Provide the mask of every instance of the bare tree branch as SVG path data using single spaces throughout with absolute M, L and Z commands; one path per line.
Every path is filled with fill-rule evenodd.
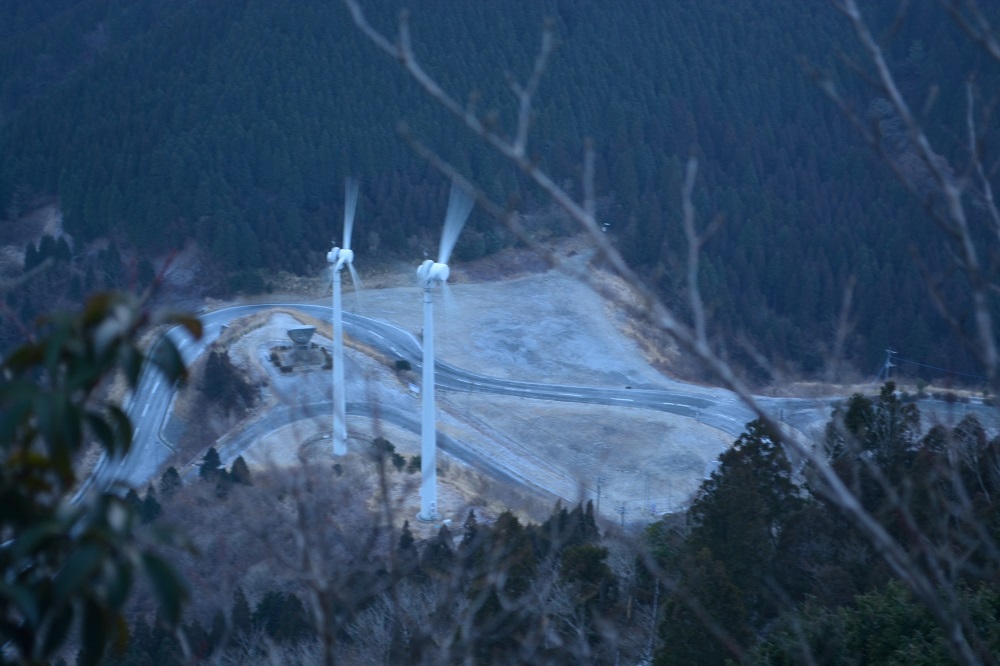
M 528 85 L 514 88 L 519 97 L 518 132 L 513 141 L 506 140 L 472 114 L 471 107 L 462 107 L 418 64 L 413 53 L 405 14 L 400 20 L 398 42 L 394 45 L 370 26 L 356 0 L 345 0 L 357 25 L 377 47 L 394 57 L 434 101 L 452 113 L 459 122 L 523 173 L 572 219 L 593 242 L 610 269 L 629 286 L 639 305 L 629 309 L 672 337 L 678 345 L 716 375 L 721 384 L 734 392 L 783 443 L 815 468 L 829 497 L 864 536 L 894 572 L 927 607 L 944 630 L 952 651 L 964 664 L 981 662 L 968 635 L 969 625 L 957 611 L 954 590 L 941 593 L 938 586 L 949 579 L 936 565 L 926 569 L 885 528 L 864 506 L 818 450 L 796 432 L 775 421 L 725 359 L 709 345 L 704 308 L 698 284 L 698 256 L 705 237 L 695 231 L 692 195 L 697 165 L 693 158 L 689 161 L 682 194 L 683 224 L 688 243 L 688 294 L 694 321 L 690 324 L 663 303 L 649 286 L 626 265 L 623 259 L 598 226 L 593 205 L 591 151 L 588 145 L 584 168 L 584 204 L 579 204 L 524 154 L 532 97 L 548 55 L 545 37 Z M 990 284 L 983 273 L 962 199 L 965 182 L 955 178 L 933 148 L 899 91 L 879 47 L 861 17 L 854 0 L 844 0 L 837 6 L 848 16 L 877 72 L 876 80 L 903 121 L 914 147 L 945 198 L 947 222 L 960 246 L 959 264 L 972 283 L 978 350 L 991 379 L 996 379 L 997 354 L 987 296 Z M 511 209 L 498 206 L 446 161 L 414 137 L 407 137 L 411 145 L 439 171 L 462 184 L 486 210 L 504 222 L 518 237 L 554 264 L 604 293 L 593 273 L 566 264 L 529 237 Z M 881 142 L 852 112 L 849 116 L 876 149 Z M 842 108 L 848 108 L 829 81 L 821 85 Z M 741 650 L 722 633 L 716 635 L 739 657 Z M 697 600 L 688 600 L 697 614 Z

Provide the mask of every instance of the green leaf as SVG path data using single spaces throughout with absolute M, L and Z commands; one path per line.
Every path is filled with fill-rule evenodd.
M 83 545 L 72 553 L 57 576 L 55 583 L 55 598 L 58 603 L 65 602 L 72 596 L 90 579 L 100 566 L 102 557 L 102 551 L 94 545 Z
M 105 450 L 112 454 L 115 444 L 115 433 L 103 416 L 90 410 L 85 416 L 88 424 L 94 435 Z
M 133 345 L 125 345 L 121 352 L 120 364 L 123 370 L 129 386 L 133 388 L 137 386 L 141 373 L 143 361 L 142 355 Z
M 108 408 L 108 419 L 111 421 L 115 437 L 115 442 L 113 453 L 120 454 L 127 453 L 131 445 L 133 438 L 133 430 L 131 422 L 129 418 L 125 412 L 117 406 L 111 404 Z
M 165 337 L 157 343 L 152 355 L 152 360 L 157 367 L 163 372 L 168 381 L 173 382 L 186 376 L 186 371 L 183 360 L 177 348 L 172 341 Z
M 33 368 L 43 361 L 43 350 L 40 345 L 28 343 L 19 347 L 11 352 L 4 360 L 3 366 L 10 369 L 16 373 L 24 372 L 28 368 Z
M 68 605 L 60 608 L 53 614 L 47 618 L 46 625 L 44 632 L 44 637 L 41 642 L 44 657 L 54 652 L 64 643 L 73 622 L 73 607 Z
M 31 589 L 19 584 L 15 583 L 8 584 L 0 580 L 0 596 L 12 601 L 29 626 L 37 627 L 40 621 L 39 604 L 37 599 Z
M 110 617 L 108 611 L 95 601 L 91 599 L 84 601 L 82 635 L 83 647 L 78 662 L 79 666 L 99 664 L 108 640 L 111 627 Z
M 188 313 L 172 311 L 164 311 L 155 314 L 153 320 L 153 325 L 162 324 L 175 324 L 184 328 L 190 335 L 194 339 L 200 339 L 203 333 L 203 327 L 201 321 L 194 316 Z
M 132 569 L 128 566 L 117 566 L 108 580 L 106 598 L 109 607 L 116 610 L 121 608 L 125 602 L 132 585 Z
M 160 557 L 151 553 L 142 553 L 141 562 L 143 570 L 150 583 L 151 589 L 166 622 L 171 626 L 176 625 L 180 618 L 181 606 L 186 597 L 186 589 L 172 568 Z
M 35 525 L 22 533 L 16 539 L 11 547 L 11 559 L 15 562 L 25 559 L 32 558 L 45 542 L 58 537 L 63 533 L 63 527 L 57 520 L 50 520 Z
M 124 617 L 119 613 L 114 617 L 115 628 L 114 639 L 115 637 L 114 650 L 117 655 L 123 655 L 127 648 L 130 637 L 130 632 Z

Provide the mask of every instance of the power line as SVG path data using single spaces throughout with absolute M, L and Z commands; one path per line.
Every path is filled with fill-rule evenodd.
M 901 362 L 936 370 L 950 374 L 973 378 L 983 380 L 988 380 L 985 376 L 961 372 L 926 364 L 911 360 L 899 358 L 898 357 L 894 360 Z
M 985 381 L 989 378 L 985 376 L 957 371 L 898 357 L 898 352 L 891 349 L 886 349 L 886 356 L 876 375 L 876 381 L 889 380 L 891 376 L 891 368 L 898 367 L 898 363 L 905 363 L 939 371 L 951 375 L 967 377 Z

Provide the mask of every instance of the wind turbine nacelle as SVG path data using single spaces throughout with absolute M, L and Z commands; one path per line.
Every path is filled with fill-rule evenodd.
M 438 281 L 443 282 L 447 281 L 450 275 L 450 269 L 446 264 L 434 262 L 428 259 L 421 264 L 417 271 L 418 276 L 422 283 L 427 283 L 434 281 Z
M 327 262 L 333 265 L 334 270 L 339 270 L 346 264 L 352 264 L 353 262 L 354 254 L 352 250 L 344 248 L 336 248 L 336 247 L 327 254 Z
M 339 256 L 337 262 L 337 268 L 339 268 L 346 264 L 352 264 L 354 256 L 353 250 L 344 248 L 339 250 Z

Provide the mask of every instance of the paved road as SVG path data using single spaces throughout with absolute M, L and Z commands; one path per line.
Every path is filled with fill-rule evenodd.
M 436 385 L 440 390 L 500 394 L 527 398 L 658 410 L 692 418 L 737 437 L 755 415 L 733 395 L 723 390 L 692 386 L 687 390 L 648 388 L 575 386 L 499 379 L 461 369 L 442 361 L 436 361 Z M 171 456 L 172 450 L 160 436 L 174 393 L 154 370 L 143 376 L 135 393 L 128 398 L 127 407 L 135 429 L 132 452 L 123 460 L 101 461 L 93 478 L 102 486 L 114 479 L 139 488 L 153 478 L 159 466 Z M 344 333 L 390 357 L 407 360 L 419 375 L 423 349 L 412 333 L 386 322 L 344 312 Z M 194 342 L 178 328 L 168 333 L 178 346 L 186 363 L 191 364 L 233 319 L 274 308 L 292 309 L 323 320 L 330 318 L 330 306 L 311 304 L 258 304 L 227 308 L 200 315 L 204 330 L 203 338 Z M 829 410 L 829 401 L 762 398 L 761 403 L 778 418 L 796 427 L 803 427 L 823 417 Z M 481 467 L 490 465 L 470 451 L 463 451 L 460 443 L 441 438 L 441 445 L 453 455 Z M 301 408 L 294 414 L 278 408 L 263 418 L 276 429 L 301 416 Z M 419 430 L 417 414 L 383 414 L 404 427 Z M 221 453 L 225 463 L 253 442 L 237 439 L 240 444 Z M 329 403 L 316 403 L 320 414 L 330 409 Z M 354 413 L 365 413 L 364 405 L 353 405 Z M 503 470 L 490 470 L 496 474 L 503 474 Z M 255 426 L 253 434 L 262 432 Z

